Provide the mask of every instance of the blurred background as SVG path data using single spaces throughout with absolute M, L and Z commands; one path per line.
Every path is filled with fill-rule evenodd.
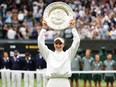
M 46 6 L 53 2 L 57 1 L 61 1 L 65 2 L 69 5 L 70 5 L 74 12 L 74 17 L 76 20 L 76 27 L 78 32 L 81 39 L 81 42 L 80 47 L 83 53 L 87 48 L 88 48 L 92 50 L 93 54 L 102 50 L 105 49 L 105 51 L 110 52 L 114 54 L 116 54 L 116 1 L 114 0 L 0 0 L 0 53 L 2 54 L 3 51 L 8 51 L 8 52 L 12 57 L 14 49 L 15 50 L 19 50 L 20 53 L 22 57 L 23 53 L 27 51 L 31 52 L 33 57 L 37 52 L 38 48 L 37 43 L 37 37 L 39 34 L 41 27 L 41 22 L 43 13 Z M 48 28 L 48 29 L 45 35 L 46 37 L 46 43 L 50 49 L 54 50 L 52 46 L 54 37 L 58 34 L 58 31 L 53 31 Z M 69 27 L 68 29 L 61 31 L 62 36 L 66 39 L 66 45 L 65 49 L 66 49 L 71 46 L 70 45 L 72 41 L 72 35 L 71 30 Z
M 41 23 L 44 10 L 50 3 L 57 1 L 61 1 L 66 3 L 71 6 L 74 12 L 74 17 L 76 20 L 76 28 L 78 32 L 81 39 L 80 46 L 77 53 L 81 56 L 81 59 L 85 54 L 86 49 L 91 49 L 91 56 L 93 56 L 97 53 L 101 54 L 100 55 L 100 60 L 103 61 L 107 59 L 107 57 L 106 57 L 108 53 L 112 53 L 112 58 L 115 62 L 116 60 L 116 0 L 0 0 L 0 68 L 2 68 L 1 63 L 2 63 L 3 53 L 7 52 L 9 58 L 13 57 L 16 50 L 19 52 L 19 55 L 22 59 L 23 57 L 25 58 L 27 51 L 30 57 L 34 58 L 35 60 L 39 52 L 39 47 L 37 44 L 37 38 L 42 27 Z M 59 34 L 59 31 L 54 31 L 48 28 L 46 34 L 45 32 L 46 44 L 50 50 L 54 50 L 53 44 L 53 40 L 56 35 Z M 72 42 L 73 38 L 72 33 L 70 28 L 67 28 L 67 29 L 60 31 L 61 35 L 63 36 L 66 41 L 66 44 L 64 50 L 68 49 L 70 46 Z M 44 69 L 47 66 L 43 67 L 46 64 L 41 64 Z M 35 71 L 35 67 L 34 65 L 34 69 Z

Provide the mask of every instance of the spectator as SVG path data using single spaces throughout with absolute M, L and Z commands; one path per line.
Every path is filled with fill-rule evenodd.
M 105 70 L 114 70 L 115 68 L 115 62 L 116 61 L 112 60 L 112 54 L 108 53 L 110 54 L 107 54 L 107 58 L 104 62 L 104 66 Z M 110 83 L 111 87 L 114 87 L 114 84 L 113 83 L 115 79 L 114 73 L 105 73 L 105 77 L 106 87 L 110 87 L 109 86 Z
M 41 28 L 41 26 L 39 22 L 34 22 L 34 27 L 37 31 L 39 35 L 39 33 Z
M 112 30 L 110 32 L 110 36 L 112 40 L 116 40 L 116 27 L 113 27 L 116 25 L 112 26 Z
M 82 30 L 82 27 L 78 27 L 77 30 L 79 34 L 80 38 L 81 39 L 85 39 L 85 37 Z
M 50 29 L 49 28 L 45 34 L 46 39 L 49 40 L 53 40 L 54 38 L 57 34 L 56 32 Z
M 47 66 L 46 62 L 40 53 L 38 49 L 38 52 L 35 58 L 36 69 L 37 73 L 37 87 L 41 87 L 43 85 L 43 87 L 46 87 L 46 82 L 47 84 L 46 80 L 47 80 L 45 76 L 45 74 L 42 74 L 38 73 L 40 70 L 44 72 L 45 72 Z M 42 84 L 42 83 L 43 83 L 44 84 Z
M 5 17 L 6 18 L 5 23 L 12 23 L 12 12 L 11 11 L 7 11 Z
M 0 6 L 1 7 L 3 12 L 6 12 L 7 6 L 6 2 L 3 2 Z
M 7 38 L 10 39 L 16 39 L 16 31 L 10 26 L 12 25 L 8 25 Z
M 83 19 L 85 18 L 85 8 L 84 7 L 80 7 L 79 12 L 79 17 Z
M 105 21 L 103 25 L 102 32 L 101 30 L 102 38 L 103 39 L 107 39 L 106 32 L 108 31 L 109 27 L 107 23 L 107 21 Z
M 71 71 L 79 71 L 80 69 L 81 59 L 81 55 L 80 57 L 77 53 L 75 57 L 75 58 L 72 59 L 71 66 Z M 70 80 L 71 87 L 73 87 L 74 81 L 75 83 L 76 87 L 79 87 L 79 81 L 78 83 L 79 75 L 80 74 L 73 73 L 71 77 L 69 78 Z
M 8 53 L 7 52 L 3 52 L 3 56 L 2 60 L 0 64 L 1 64 L 1 69 L 9 72 L 6 72 L 2 71 L 1 73 L 2 83 L 2 87 L 10 87 L 10 74 L 9 70 L 10 70 L 12 65 L 11 60 L 9 57 Z
M 32 31 L 30 38 L 31 39 L 37 39 L 38 35 L 38 32 L 36 28 L 35 27 Z
M 24 65 L 23 69 L 26 71 L 34 71 L 35 69 L 35 63 L 33 58 L 32 60 L 31 54 L 28 52 L 25 53 Z M 30 73 L 24 73 L 24 87 L 34 87 L 34 74 Z
M 14 27 L 18 27 L 19 20 L 18 22 L 17 16 L 13 16 L 12 19 L 13 28 Z
M 85 55 L 82 59 L 82 63 L 83 71 L 89 71 L 90 70 L 91 72 L 92 68 L 92 63 L 94 59 L 93 58 L 91 55 L 91 50 L 90 49 L 86 49 Z M 87 83 L 87 79 L 89 82 L 89 87 L 92 87 L 92 83 L 91 82 L 92 78 L 92 74 L 83 74 L 82 79 L 83 77 L 84 82 L 83 83 L 83 87 L 86 87 Z
M 37 12 L 37 10 L 39 3 L 38 1 L 34 0 L 32 4 L 33 6 L 33 11 L 33 12 Z M 36 6 L 36 9 L 34 9 L 35 8 Z
M 15 0 L 16 6 L 18 8 L 22 7 L 21 6 L 21 0 Z
M 92 64 L 92 70 L 94 70 L 98 71 L 103 69 L 103 65 L 101 61 L 100 60 L 100 55 L 98 54 L 96 54 L 94 60 Z M 93 78 L 94 84 L 95 87 L 101 87 L 102 74 L 98 73 L 99 74 L 95 73 L 97 74 L 93 74 Z
M 35 15 L 36 15 L 39 8 L 38 6 L 38 2 L 36 1 L 34 1 L 33 4 L 33 17 L 35 17 Z
M 19 29 L 19 33 L 21 34 L 21 38 L 24 39 L 29 39 L 29 35 L 27 31 L 26 25 L 22 24 L 22 25 Z
M 39 22 L 40 22 L 40 20 L 42 17 L 42 9 L 39 7 L 36 13 L 33 13 L 33 17 Z
M 95 29 L 93 30 L 93 33 L 95 34 L 93 35 L 94 36 L 94 39 L 99 39 L 100 40 L 101 39 L 101 26 L 99 24 L 95 27 Z M 95 36 L 94 35 L 95 35 Z
M 16 50 L 14 50 L 14 55 L 12 59 L 12 68 L 10 69 L 15 70 L 22 70 L 23 68 L 24 61 L 23 60 L 19 55 L 19 52 Z M 21 87 L 21 78 L 22 76 L 20 72 L 12 72 L 12 87 Z
M 70 28 L 69 27 L 68 29 L 64 30 L 64 34 L 63 32 L 64 36 L 62 36 L 66 39 L 72 39 L 73 37 L 72 33 Z
M 25 15 L 24 14 L 22 10 L 20 10 L 17 16 L 18 16 L 18 20 L 20 24 L 22 24 L 24 20 Z
M 88 25 L 84 25 L 83 30 L 82 28 L 82 33 L 84 37 L 84 39 L 92 39 L 92 37 L 91 33 L 89 29 L 89 26 Z
M 28 18 L 26 22 L 27 27 L 33 28 L 31 27 L 33 27 L 33 23 L 32 18 Z

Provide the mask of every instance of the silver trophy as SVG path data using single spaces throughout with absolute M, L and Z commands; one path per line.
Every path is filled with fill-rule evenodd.
M 54 30 L 63 30 L 69 27 L 71 25 L 69 23 L 72 18 L 73 20 L 73 11 L 71 7 L 67 4 L 63 2 L 55 2 L 50 4 L 45 8 L 43 16 L 44 19 L 47 23 L 48 27 Z

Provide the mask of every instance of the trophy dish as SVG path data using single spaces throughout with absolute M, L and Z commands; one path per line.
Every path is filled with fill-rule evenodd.
M 54 30 L 63 30 L 69 27 L 70 24 L 69 23 L 70 20 L 73 19 L 73 11 L 69 5 L 63 2 L 55 2 L 50 4 L 45 8 L 43 16 L 44 19 L 47 23 L 48 27 Z

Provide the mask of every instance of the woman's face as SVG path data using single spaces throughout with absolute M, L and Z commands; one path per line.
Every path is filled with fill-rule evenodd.
M 62 51 L 64 47 L 64 43 L 59 42 L 55 42 L 54 45 L 55 51 L 59 51 L 58 52 Z

